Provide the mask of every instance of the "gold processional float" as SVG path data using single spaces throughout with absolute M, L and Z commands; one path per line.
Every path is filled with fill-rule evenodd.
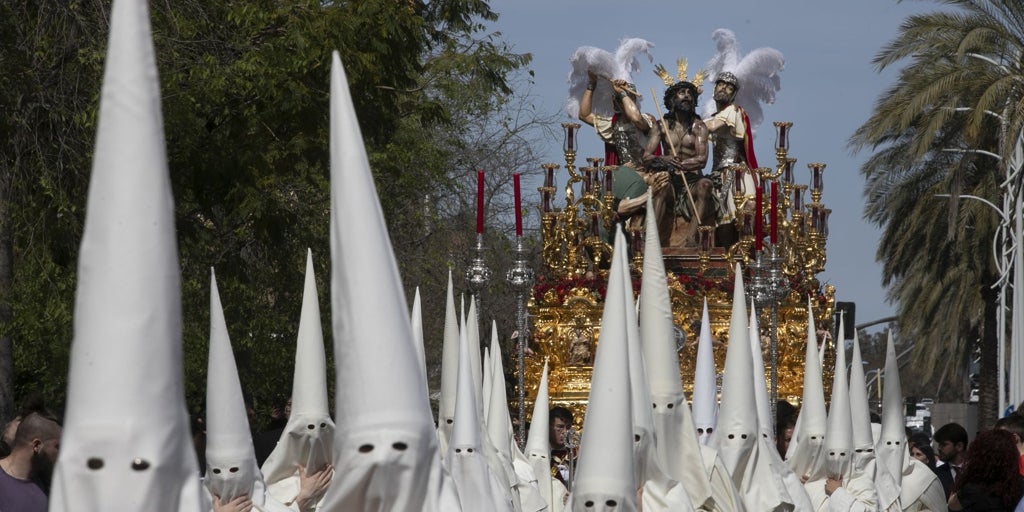
M 725 359 L 731 311 L 735 261 L 740 263 L 747 293 L 758 305 L 768 388 L 772 396 L 798 405 L 801 400 L 809 302 L 812 306 L 819 341 L 833 330 L 834 286 L 821 284 L 816 276 L 825 269 L 829 210 L 822 202 L 824 163 L 809 163 L 810 185 L 796 183 L 794 176 L 795 159 L 788 156 L 790 122 L 776 122 L 776 168 L 733 168 L 734 183 L 742 182 L 742 172 L 757 172 L 762 186 L 751 195 L 733 194 L 736 207 L 735 227 L 741 237 L 730 247 L 715 247 L 711 226 L 700 226 L 699 248 L 665 247 L 663 251 L 673 309 L 683 389 L 691 396 L 703 302 L 707 298 L 719 387 Z M 574 411 L 576 427 L 580 428 L 588 397 L 596 345 L 599 337 L 607 270 L 612 250 L 600 233 L 612 229 L 612 177 L 616 166 L 603 166 L 601 158 L 587 158 L 588 166 L 576 168 L 576 138 L 580 124 L 563 123 L 565 164 L 544 164 L 544 181 L 541 192 L 543 270 L 534 284 L 523 268 L 509 270 L 508 281 L 531 291 L 525 305 L 531 324 L 527 327 L 529 347 L 521 347 L 516 367 L 519 384 L 512 405 L 518 409 L 521 430 L 528 423 L 545 360 L 549 363 L 550 406 L 564 406 Z M 632 229 L 632 274 L 637 295 L 643 259 L 643 225 Z M 559 209 L 554 205 L 559 167 L 566 169 L 565 206 Z M 834 349 L 826 350 L 824 383 L 828 394 Z M 771 239 L 762 243 L 767 236 L 761 226 L 770 226 Z M 804 194 L 810 189 L 810 203 L 805 203 Z

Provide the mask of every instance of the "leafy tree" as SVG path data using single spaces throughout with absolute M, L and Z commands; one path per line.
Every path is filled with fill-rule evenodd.
M 330 341 L 328 278 L 328 79 L 331 50 L 341 53 L 385 213 L 407 284 L 436 285 L 425 277 L 462 257 L 453 234 L 467 229 L 467 174 L 478 166 L 501 169 L 490 178 L 495 186 L 513 171 L 538 168 L 529 147 L 539 116 L 515 89 L 530 56 L 516 53 L 485 25 L 497 17 L 484 0 L 403 1 L 192 1 L 150 4 L 162 91 L 165 131 L 176 204 L 183 289 L 186 392 L 190 408 L 198 414 L 203 408 L 208 330 L 209 268 L 215 268 L 243 383 L 262 412 L 290 388 L 306 249 L 314 251 L 326 337 Z M 0 281 L 1 307 L 0 372 L 14 388 L 0 387 L 0 417 L 10 415 L 13 396 L 40 390 L 59 410 L 66 384 L 76 261 L 84 210 L 106 38 L 110 1 L 44 3 L 17 0 L 0 5 L 0 46 L 3 150 L 0 154 Z M 508 194 L 490 192 L 491 212 L 507 210 Z M 13 346 L 14 373 L 4 371 L 4 346 Z
M 1024 7 L 1018 2 L 999 0 L 947 0 L 958 10 L 911 16 L 902 24 L 899 35 L 882 49 L 874 63 L 881 69 L 909 60 L 896 83 L 879 98 L 871 117 L 851 138 L 854 149 L 872 148 L 876 153 L 861 169 L 868 181 L 866 215 L 886 230 L 877 256 L 884 262 L 883 277 L 891 299 L 896 300 L 902 336 L 916 340 L 914 359 L 929 378 L 938 361 L 953 359 L 962 370 L 979 332 L 983 379 L 980 392 L 980 423 L 985 426 L 994 422 L 997 402 L 998 300 L 998 273 L 992 240 L 1000 228 L 998 214 L 980 202 L 962 199 L 969 196 L 1000 204 L 1007 152 L 1024 124 L 1024 90 L 1019 85 L 1024 73 L 1018 58 L 1024 48 Z M 946 202 L 936 196 L 950 196 Z

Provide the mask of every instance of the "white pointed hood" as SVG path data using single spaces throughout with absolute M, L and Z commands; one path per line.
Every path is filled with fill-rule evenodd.
M 559 510 L 563 504 L 558 500 L 556 508 L 553 497 L 555 485 L 562 485 L 552 478 L 550 461 L 549 426 L 549 403 L 548 378 L 549 370 L 547 361 L 545 361 L 542 374 L 534 401 L 534 405 L 524 452 L 537 479 L 537 485 L 542 497 L 547 504 L 553 508 L 549 510 Z
M 762 438 L 766 438 L 774 442 L 774 422 L 772 418 L 769 395 L 765 378 L 766 373 L 760 335 L 760 329 L 755 305 L 752 299 L 750 306 L 749 329 L 749 340 L 751 349 L 755 399 L 758 421 L 758 428 Z
M 621 265 L 623 295 L 629 365 L 633 426 L 634 482 L 643 489 L 641 501 L 643 510 L 684 512 L 694 510 L 689 497 L 680 483 L 670 478 L 662 468 L 658 457 L 654 422 L 651 409 L 647 404 L 651 403 L 646 367 L 640 344 L 640 334 L 632 284 L 632 279 L 628 265 Z
M 482 423 L 486 428 L 489 420 L 489 406 L 492 390 L 492 373 L 490 347 L 486 345 L 483 349 L 483 362 L 482 366 L 483 378 L 481 389 L 482 393 L 483 412 Z
M 871 428 L 870 411 L 858 334 L 855 329 L 854 334 L 850 369 L 849 388 L 853 442 L 854 450 L 851 473 L 854 478 L 863 474 L 869 468 L 869 463 L 875 459 L 873 438 Z
M 682 385 L 679 369 L 679 356 L 675 341 L 672 307 L 653 207 L 648 199 L 646 233 L 640 303 L 640 330 L 643 355 L 646 365 L 660 465 L 671 478 L 683 484 L 695 509 L 705 505 L 712 499 L 712 489 L 702 456 L 702 450 Z
M 903 468 L 910 465 L 909 452 L 906 446 L 904 403 L 897 359 L 891 328 L 888 333 L 883 387 L 882 421 L 881 432 L 875 448 L 878 489 L 880 502 L 884 506 L 889 505 L 899 494 L 902 483 Z M 883 471 L 888 476 L 882 475 Z
M 111 8 L 110 33 L 100 104 L 95 151 L 86 206 L 87 210 L 78 261 L 77 287 L 64 428 L 49 501 L 51 511 L 109 510 L 126 511 L 144 510 L 199 511 L 202 493 L 184 398 L 182 351 L 180 274 L 174 222 L 174 207 L 166 158 L 159 85 L 146 1 L 115 0 Z
M 285 504 L 293 500 L 298 491 L 293 480 L 281 487 L 274 484 L 299 475 L 297 465 L 301 465 L 307 473 L 317 472 L 332 462 L 335 425 L 329 414 L 327 392 L 326 362 L 319 303 L 311 250 L 307 250 L 307 255 L 302 307 L 297 335 L 296 352 L 293 380 L 291 414 L 276 446 L 262 466 L 262 471 L 273 496 Z
M 643 353 L 648 365 L 647 369 L 650 391 L 652 395 L 678 394 L 682 391 L 678 358 L 664 358 L 668 352 L 677 352 L 672 314 L 672 307 L 662 253 L 654 215 L 649 213 L 647 218 L 645 247 L 644 254 L 639 313 L 640 331 L 643 341 Z M 654 212 L 649 198 L 647 206 L 649 212 Z
M 827 429 L 825 443 L 825 453 L 826 475 L 848 481 L 852 471 L 852 459 L 854 444 L 852 426 L 850 394 L 847 379 L 847 369 L 845 351 L 845 341 L 841 337 L 844 330 L 844 320 L 841 316 L 838 331 L 840 337 L 836 343 L 836 352 L 831 400 L 827 420 Z
M 506 460 L 511 461 L 513 438 L 511 427 L 511 417 L 508 409 L 504 371 L 501 356 L 501 351 L 497 333 L 496 321 L 492 325 L 492 336 L 489 351 L 489 363 L 491 379 L 490 396 L 488 403 L 487 418 L 486 422 L 488 435 L 493 445 Z
M 339 420 L 334 441 L 336 459 L 334 476 L 321 505 L 321 510 L 439 511 L 451 488 L 446 488 L 424 382 L 420 377 L 405 297 L 373 180 L 343 68 L 337 52 L 332 55 L 331 92 L 331 299 L 336 371 L 336 409 Z M 388 375 L 387 385 L 381 385 L 381 375 Z
M 810 481 L 817 480 L 825 477 L 824 462 L 822 454 L 827 426 L 827 416 L 822 378 L 822 369 L 818 351 L 812 304 L 808 298 L 808 321 L 804 373 L 804 382 L 800 413 L 787 456 L 787 463 L 798 476 L 805 477 Z
M 481 367 L 482 377 L 482 385 L 476 389 L 481 398 L 476 399 L 481 405 L 478 411 L 482 436 L 481 446 L 493 479 L 497 481 L 499 489 L 494 492 L 496 500 L 501 496 L 513 507 L 518 505 L 518 496 L 513 496 L 516 479 L 507 451 L 504 455 L 493 443 L 490 438 L 489 415 L 489 404 L 492 391 L 493 376 L 492 371 L 492 362 L 490 354 L 490 346 L 486 344 L 483 348 L 483 359 L 476 358 Z M 492 342 L 497 338 L 496 322 L 492 321 Z
M 634 307 L 634 294 L 628 265 L 623 265 L 620 269 L 622 274 L 621 279 L 624 284 L 622 288 L 623 300 L 627 307 L 623 311 L 625 319 L 627 345 L 629 360 L 629 374 L 632 409 L 635 481 L 639 486 L 651 479 L 668 480 L 657 460 L 654 422 L 651 409 L 645 405 L 651 402 L 646 369 L 640 344 L 640 335 L 636 311 Z
M 508 495 L 514 499 L 513 510 L 522 510 L 522 501 L 520 495 L 520 483 L 529 485 L 529 482 L 521 482 L 514 466 L 514 451 L 515 445 L 507 399 L 505 377 L 496 323 L 492 320 L 492 336 L 488 353 L 490 358 L 483 360 L 490 370 L 491 379 L 490 383 L 486 425 L 488 437 L 495 451 L 496 460 L 504 474 L 503 482 L 509 486 Z
M 448 277 L 447 292 L 442 352 L 441 373 L 441 387 L 438 408 L 437 422 L 441 453 L 446 454 L 454 420 L 459 346 L 460 319 L 455 309 L 453 285 L 451 270 L 449 268 Z
M 755 448 L 758 433 L 756 404 L 754 398 L 753 365 L 750 348 L 748 323 L 741 269 L 738 262 L 735 267 L 735 281 L 723 385 L 721 406 L 714 440 L 720 456 L 741 494 L 747 495 L 745 478 L 748 474 L 748 464 Z
M 249 496 L 256 506 L 263 506 L 265 501 L 265 486 L 256 459 L 251 437 L 243 395 L 214 273 L 211 268 L 210 301 L 210 334 L 207 378 L 206 445 L 206 472 L 204 483 L 209 492 L 225 503 L 239 496 Z
M 427 380 L 423 329 L 422 312 L 422 302 L 419 287 L 416 287 L 413 302 L 410 313 L 411 328 L 413 333 L 414 347 L 417 353 L 421 367 L 421 372 L 426 386 Z
M 471 356 L 470 360 L 473 380 L 472 381 L 477 388 L 476 397 L 479 417 L 484 417 L 484 413 L 482 393 L 482 367 L 481 360 L 482 346 L 479 325 L 480 321 L 475 299 L 471 298 L 466 321 L 466 329 L 467 339 Z
M 703 302 L 702 318 L 695 369 L 693 389 L 693 418 L 701 443 L 706 445 L 716 426 L 719 411 L 717 381 L 710 322 L 706 297 Z
M 765 464 L 767 468 L 758 468 L 755 478 L 761 486 L 765 487 L 766 497 L 757 507 L 767 509 L 804 511 L 814 509 L 811 500 L 798 476 L 786 465 L 778 451 L 775 441 L 774 424 L 770 406 L 770 398 L 767 387 L 763 353 L 757 314 L 753 300 L 751 302 L 749 327 L 751 351 L 753 362 L 754 388 L 759 428 L 757 464 Z M 771 494 L 778 493 L 778 497 Z
M 483 448 L 483 435 L 480 429 L 482 422 L 478 414 L 476 394 L 478 390 L 473 378 L 471 363 L 472 353 L 464 330 L 460 335 L 460 350 L 455 419 L 445 464 L 448 469 L 459 495 L 460 501 L 464 510 L 507 510 L 498 507 L 502 496 L 495 493 L 503 491 L 497 486 L 492 484 L 494 479 Z
M 617 227 L 600 334 L 595 357 L 587 411 L 584 420 L 578 466 L 571 497 L 572 511 L 577 512 L 633 512 L 637 510 L 636 491 L 638 487 L 634 479 L 633 438 L 625 309 L 633 306 L 624 302 L 622 267 L 626 265 L 625 241 L 621 228 Z

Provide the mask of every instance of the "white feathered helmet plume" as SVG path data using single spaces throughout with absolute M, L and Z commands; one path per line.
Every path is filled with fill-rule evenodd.
M 751 132 L 755 132 L 764 118 L 762 104 L 774 104 L 776 93 L 782 89 L 779 74 L 784 68 L 784 58 L 781 52 L 773 48 L 765 47 L 755 49 L 744 55 L 740 54 L 740 47 L 735 33 L 729 29 L 719 28 L 712 32 L 711 38 L 717 42 L 717 52 L 704 67 L 709 73 L 709 83 L 713 84 L 726 73 L 731 73 L 738 83 L 734 102 L 746 111 L 750 122 Z M 714 102 L 707 102 L 701 110 L 702 117 L 708 117 L 714 114 L 716 108 Z
M 614 53 L 591 46 L 583 46 L 576 49 L 570 58 L 571 70 L 568 77 L 569 95 L 566 106 L 566 111 L 573 120 L 578 116 L 580 100 L 589 82 L 588 70 L 601 77 L 593 94 L 592 109 L 595 114 L 611 117 L 614 113 L 612 109 L 614 92 L 610 80 L 622 80 L 633 83 L 633 74 L 640 70 L 639 56 L 646 56 L 649 63 L 654 60 L 649 50 L 655 45 L 647 40 L 636 38 L 628 38 L 622 40 Z M 639 107 L 641 95 L 635 94 L 635 101 Z

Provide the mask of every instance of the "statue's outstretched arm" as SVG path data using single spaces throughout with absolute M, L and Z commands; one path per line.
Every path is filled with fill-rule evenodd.
M 592 72 L 588 70 L 589 79 L 589 83 L 580 100 L 578 119 L 582 122 L 592 126 L 595 124 L 595 117 L 592 111 L 593 92 L 596 87 L 597 76 Z

